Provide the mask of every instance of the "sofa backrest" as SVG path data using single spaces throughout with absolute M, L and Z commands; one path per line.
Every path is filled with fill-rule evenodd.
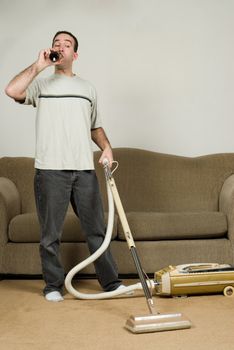
M 218 154 L 196 157 L 185 157 L 163 154 L 144 150 L 124 148 L 114 149 L 114 157 L 119 163 L 119 167 L 113 175 L 125 210 L 128 211 L 147 211 L 170 212 L 193 211 L 217 211 L 219 203 L 219 194 L 225 179 L 234 173 L 234 153 Z M 103 193 L 106 192 L 104 180 L 101 167 L 97 165 L 97 171 L 100 181 Z M 95 156 L 96 162 L 101 154 L 96 152 Z
M 125 211 L 143 211 L 148 212 L 152 211 L 165 212 L 198 211 L 218 211 L 219 194 L 225 179 L 234 173 L 234 153 L 218 154 L 204 156 L 191 158 L 164 154 L 143 150 L 128 148 L 117 148 L 113 150 L 115 160 L 119 161 L 119 166 L 114 175 L 115 180 Z M 35 211 L 35 205 L 33 188 L 34 166 L 34 159 L 23 157 L 4 157 L 0 159 L 0 175 L 8 178 L 14 182 L 19 191 L 22 201 L 21 205 L 22 213 L 32 212 Z M 107 210 L 107 203 L 105 179 L 103 169 L 98 163 L 101 152 L 98 151 L 94 153 L 95 165 L 100 184 L 105 210 Z

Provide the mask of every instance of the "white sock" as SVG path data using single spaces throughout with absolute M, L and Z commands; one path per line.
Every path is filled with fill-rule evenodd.
M 118 287 L 117 288 L 116 290 L 120 290 L 121 289 L 126 288 L 126 286 L 122 284 Z M 133 289 L 132 291 L 129 291 L 123 294 L 129 295 L 133 295 L 134 293 Z
M 45 297 L 47 301 L 51 301 L 56 302 L 63 301 L 64 299 L 61 294 L 61 293 L 57 291 L 52 291 L 54 292 L 50 292 L 45 295 Z

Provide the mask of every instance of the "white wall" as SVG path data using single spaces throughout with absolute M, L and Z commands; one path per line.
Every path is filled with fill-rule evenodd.
M 136 147 L 166 153 L 193 156 L 223 152 L 234 152 L 234 27 L 234 0 L 65 0 L 19 0 L 0 0 L 0 45 L 1 49 L 0 110 L 0 156 L 33 156 L 35 138 L 34 131 L 35 111 L 32 107 L 18 105 L 8 98 L 3 91 L 5 86 L 12 77 L 35 61 L 40 49 L 50 47 L 51 39 L 57 30 L 68 30 L 77 35 L 80 44 L 79 58 L 74 67 L 76 73 L 92 82 L 97 88 L 101 113 L 105 129 L 113 147 Z M 46 75 L 52 73 L 50 69 L 42 73 Z

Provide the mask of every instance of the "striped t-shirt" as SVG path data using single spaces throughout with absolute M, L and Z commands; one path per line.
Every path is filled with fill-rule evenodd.
M 30 104 L 37 108 L 36 123 L 36 140 L 35 163 L 35 168 L 41 169 L 64 170 L 87 170 L 94 169 L 91 130 L 96 128 L 101 127 L 101 121 L 97 111 L 97 105 L 96 92 L 93 86 L 87 81 L 75 76 L 70 77 L 60 74 L 53 74 L 52 76 L 42 79 L 35 79 L 30 85 L 26 91 L 26 99 L 24 104 Z

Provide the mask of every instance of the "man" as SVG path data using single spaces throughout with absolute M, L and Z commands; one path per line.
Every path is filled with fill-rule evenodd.
M 5 90 L 6 94 L 18 102 L 37 107 L 36 130 L 35 177 L 34 186 L 37 211 L 41 229 L 40 252 L 43 276 L 46 284 L 43 292 L 47 301 L 63 301 L 62 291 L 64 282 L 64 271 L 59 259 L 59 248 L 64 219 L 70 201 L 81 222 L 91 254 L 97 250 L 103 241 L 105 233 L 105 228 L 103 218 L 103 210 L 93 162 L 92 140 L 102 149 L 100 164 L 106 157 L 111 165 L 113 160 L 112 149 L 103 129 L 97 110 L 97 102 L 95 90 L 91 84 L 73 73 L 73 63 L 77 58 L 78 41 L 72 33 L 65 31 L 60 31 L 55 34 L 52 43 L 52 49 L 45 49 L 40 51 L 38 58 L 34 63 L 11 80 Z M 94 263 L 99 282 L 105 291 L 110 291 L 123 287 L 118 277 L 117 268 L 109 249 Z M 36 76 L 49 66 L 54 66 L 54 74 L 46 78 L 40 79 Z M 59 52 L 59 58 L 57 62 L 51 62 L 50 55 L 53 50 Z

